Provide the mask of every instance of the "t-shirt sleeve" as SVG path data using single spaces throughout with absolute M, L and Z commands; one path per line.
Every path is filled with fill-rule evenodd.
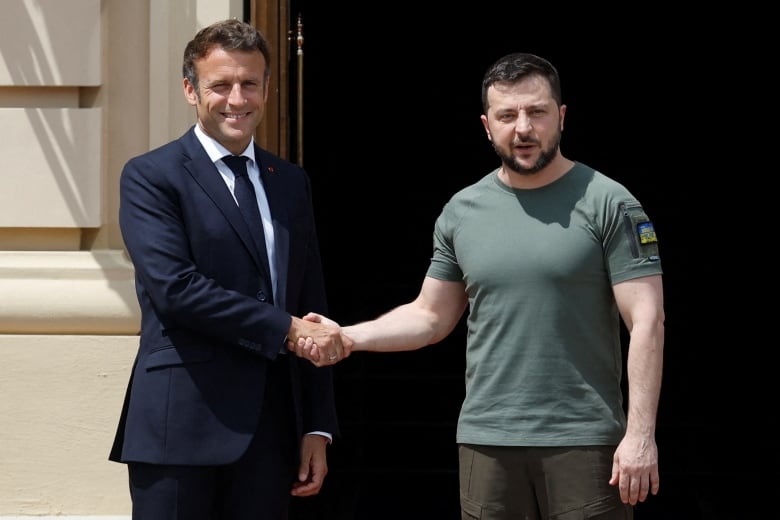
M 608 270 L 612 284 L 644 276 L 662 274 L 662 270 L 657 237 L 653 223 L 639 202 L 634 197 L 626 197 L 611 201 L 607 227 L 609 231 L 605 236 L 604 248 Z
M 454 221 L 454 216 L 451 210 L 451 204 L 447 204 L 444 208 L 442 212 L 435 222 L 433 237 L 433 254 L 426 275 L 439 280 L 448 281 L 463 281 L 463 274 L 459 266 L 454 249 L 453 237 Z

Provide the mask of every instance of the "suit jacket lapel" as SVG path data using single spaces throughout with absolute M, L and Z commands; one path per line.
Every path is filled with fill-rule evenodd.
M 266 252 L 260 253 L 257 249 L 249 229 L 240 211 L 224 181 L 213 163 L 191 130 L 182 139 L 185 149 L 188 153 L 183 162 L 184 167 L 213 201 L 225 218 L 234 229 L 249 252 L 261 273 L 270 282 L 270 272 Z M 203 218 L 209 218 L 208 214 Z
M 275 262 L 277 274 L 277 286 L 274 301 L 278 307 L 285 308 L 289 252 L 289 218 L 286 206 L 283 202 L 284 195 L 280 190 L 280 180 L 277 176 L 282 174 L 276 171 L 276 161 L 255 144 L 255 156 L 261 169 L 261 177 L 271 213 L 274 230 L 275 248 Z

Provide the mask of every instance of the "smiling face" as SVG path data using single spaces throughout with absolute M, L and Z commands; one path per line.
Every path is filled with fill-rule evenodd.
M 199 85 L 194 85 L 185 77 L 184 82 L 184 91 L 187 101 L 196 108 L 198 124 L 205 133 L 215 139 L 232 153 L 237 155 L 244 151 L 261 121 L 263 116 L 268 93 L 267 84 L 265 80 L 266 61 L 261 52 L 227 51 L 219 47 L 214 47 L 205 57 L 194 62 Z
M 481 116 L 488 138 L 502 161 L 504 168 L 521 175 L 531 175 L 545 170 L 559 155 L 559 149 L 566 106 L 558 105 L 553 97 L 546 79 L 538 75 L 530 75 L 514 83 L 502 82 L 494 83 L 487 91 L 488 107 L 487 114 Z

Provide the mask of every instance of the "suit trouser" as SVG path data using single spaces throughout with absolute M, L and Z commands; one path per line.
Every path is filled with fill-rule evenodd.
M 292 483 L 297 473 L 296 459 L 298 446 L 295 432 L 289 370 L 289 355 L 279 355 L 269 366 L 263 408 L 255 435 L 244 455 L 234 463 L 222 466 L 178 466 L 129 463 L 130 490 L 133 506 L 132 520 L 283 520 L 287 518 Z
M 459 445 L 459 471 L 462 520 L 633 520 L 633 507 L 621 502 L 618 487 L 609 485 L 615 446 L 589 446 L 553 448 L 470 445 Z

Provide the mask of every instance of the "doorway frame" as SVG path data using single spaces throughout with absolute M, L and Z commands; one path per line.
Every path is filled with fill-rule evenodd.
M 250 22 L 264 34 L 272 48 L 271 71 L 268 100 L 266 106 L 263 125 L 258 129 L 255 138 L 261 147 L 288 160 L 298 160 L 300 165 L 302 157 L 292 158 L 290 147 L 290 130 L 292 126 L 290 119 L 290 102 L 289 98 L 290 86 L 290 72 L 288 67 L 293 39 L 292 27 L 289 12 L 289 0 L 252 0 L 250 8 Z

